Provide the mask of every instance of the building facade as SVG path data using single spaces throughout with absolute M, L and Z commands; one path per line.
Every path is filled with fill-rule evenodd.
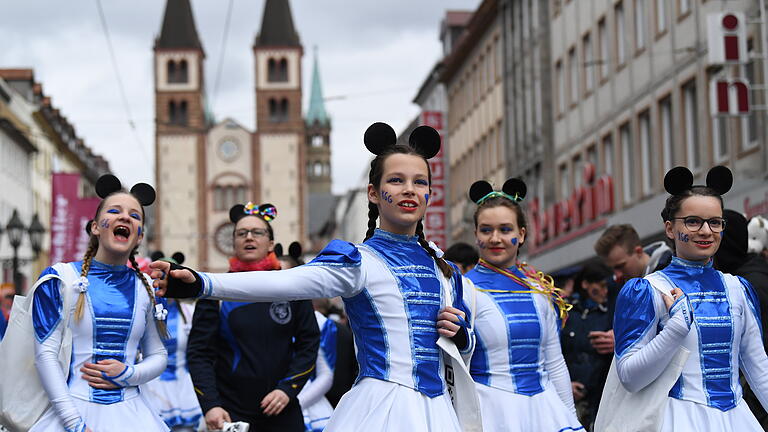
M 155 42 L 156 178 L 160 201 L 157 211 L 158 228 L 153 246 L 169 253 L 180 251 L 186 254 L 189 266 L 215 271 L 227 270 L 227 259 L 232 253 L 233 228 L 228 217 L 230 207 L 239 203 L 272 203 L 278 210 L 278 216 L 272 223 L 278 241 L 287 244 L 293 241 L 307 242 L 308 182 L 307 147 L 312 144 L 302 112 L 302 67 L 303 48 L 294 26 L 288 0 L 266 0 L 260 29 L 253 44 L 256 115 L 256 131 L 250 131 L 230 118 L 217 122 L 207 108 L 204 69 L 205 52 L 199 38 L 189 0 L 168 0 L 160 34 Z M 312 134 L 325 137 L 324 145 L 329 145 L 330 122 L 313 124 Z
M 722 164 L 731 168 L 735 176 L 734 189 L 724 197 L 726 206 L 751 216 L 764 212 L 767 198 L 766 169 L 765 110 L 755 111 L 743 117 L 718 117 L 711 114 L 710 98 L 711 80 L 718 77 L 741 78 L 758 85 L 763 83 L 761 60 L 755 54 L 762 52 L 760 26 L 749 24 L 746 31 L 748 55 L 742 64 L 721 66 L 708 63 L 707 15 L 726 11 L 742 12 L 751 19 L 759 16 L 758 1 L 733 2 L 669 0 L 600 0 L 586 2 L 550 0 L 552 114 L 554 118 L 554 148 L 552 152 L 551 191 L 529 203 L 529 227 L 528 256 L 534 264 L 549 271 L 579 263 L 593 256 L 592 246 L 606 226 L 617 223 L 632 223 L 645 241 L 664 238 L 660 214 L 666 195 L 663 186 L 663 174 L 673 166 L 684 165 L 693 170 L 697 183 L 702 183 L 709 167 Z M 765 105 L 761 91 L 752 93 L 752 106 Z

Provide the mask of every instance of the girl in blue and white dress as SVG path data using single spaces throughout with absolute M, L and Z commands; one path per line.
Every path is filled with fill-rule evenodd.
M 141 272 L 134 258 L 138 245 L 143 238 L 144 206 L 151 204 L 155 196 L 154 190 L 144 183 L 133 187 L 130 193 L 123 191 L 116 177 L 109 175 L 100 177 L 96 186 L 97 193 L 102 198 L 93 221 L 86 226 L 91 238 L 82 262 L 60 263 L 46 269 L 42 275 L 55 274 L 64 280 L 52 279 L 41 284 L 34 292 L 32 318 L 36 341 L 35 362 L 42 384 L 52 404 L 32 428 L 31 432 L 58 431 L 168 431 L 167 427 L 141 394 L 138 387 L 160 375 L 166 365 L 167 354 L 160 337 L 166 333 L 163 305 L 156 305 L 150 282 Z M 72 355 L 69 370 L 63 371 L 57 361 L 67 320 L 72 337 Z M 62 291 L 77 286 L 77 301 L 67 310 L 63 310 Z M 144 358 L 139 364 L 135 362 L 139 348 Z M 125 265 L 130 259 L 133 269 Z M 73 319 L 65 319 L 68 313 Z
M 764 407 L 768 407 L 768 360 L 761 340 L 759 306 L 754 290 L 746 280 L 714 270 L 711 259 L 720 245 L 722 232 L 726 229 L 721 195 L 727 192 L 732 184 L 732 174 L 726 167 L 715 167 L 707 174 L 707 186 L 693 186 L 693 175 L 685 167 L 676 167 L 665 175 L 665 188 L 671 194 L 662 213 L 667 239 L 674 241 L 675 255 L 670 265 L 641 279 L 632 279 L 625 284 L 618 296 L 614 320 L 616 368 L 619 380 L 628 391 L 633 392 L 643 388 L 658 378 L 668 365 L 673 355 L 682 347 L 691 351 L 680 376 L 669 392 L 662 424 L 661 431 L 758 431 L 762 429 L 742 399 L 742 389 L 739 383 L 740 369 Z M 660 293 L 659 289 L 670 293 L 671 297 Z
M 320 345 L 313 377 L 307 382 L 297 397 L 302 408 L 306 432 L 323 432 L 333 412 L 333 407 L 325 396 L 333 384 L 336 354 L 336 338 L 337 330 L 335 322 L 325 317 L 322 313 L 315 311 L 315 315 L 321 335 Z
M 167 322 L 169 338 L 163 341 L 168 353 L 168 362 L 167 366 L 160 376 L 142 386 L 142 390 L 148 399 L 153 405 L 167 425 L 174 431 L 196 431 L 202 417 L 202 412 L 197 399 L 186 361 L 186 355 L 187 343 L 195 307 L 193 303 L 169 299 Z
M 520 179 L 508 179 L 501 191 L 494 191 L 490 184 L 484 181 L 475 182 L 470 189 L 470 198 L 479 206 L 474 214 L 475 234 L 480 257 L 479 264 L 465 275 L 475 284 L 475 292 L 465 291 L 465 302 L 474 304 L 476 347 L 471 360 L 470 371 L 477 385 L 482 415 L 484 432 L 513 432 L 518 431 L 559 432 L 584 430 L 576 416 L 569 374 L 561 350 L 559 334 L 559 308 L 566 308 L 565 303 L 557 296 L 553 285 L 541 276 L 535 277 L 517 262 L 518 252 L 525 240 L 526 226 L 524 214 L 519 204 L 526 194 L 526 185 Z
M 474 340 L 462 300 L 461 276 L 450 267 L 424 239 L 422 223 L 430 192 L 431 176 L 427 159 L 439 152 L 440 136 L 434 129 L 421 126 L 410 135 L 409 146 L 396 145 L 396 136 L 391 127 L 377 122 L 366 131 L 365 144 L 376 156 L 371 163 L 368 188 L 369 210 L 369 228 L 364 243 L 357 245 L 334 239 L 310 264 L 291 269 L 271 272 L 218 274 L 198 273 L 162 262 L 152 263 L 160 290 L 171 296 L 197 296 L 238 301 L 265 301 L 336 297 L 343 297 L 356 344 L 360 373 L 356 385 L 341 399 L 325 431 L 381 431 L 460 432 L 461 427 L 446 389 L 443 357 L 437 343 L 440 336 L 451 338 L 465 355 L 471 354 Z M 376 220 L 380 215 L 380 228 L 376 229 Z M 453 301 L 446 303 L 449 293 Z

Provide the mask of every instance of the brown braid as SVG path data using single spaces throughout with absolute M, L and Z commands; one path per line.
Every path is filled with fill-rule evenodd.
M 97 237 L 91 234 L 89 240 L 88 246 L 83 258 L 82 269 L 80 275 L 82 277 L 87 277 L 92 261 L 92 260 L 96 253 L 99 245 Z M 80 292 L 76 304 L 74 317 L 77 322 L 82 318 L 85 301 L 85 292 Z
M 152 316 L 154 316 L 156 301 L 153 290 L 144 276 L 144 273 L 140 269 L 135 257 L 138 250 L 136 247 L 132 252 L 129 258 L 131 265 L 136 273 L 136 277 L 138 277 L 142 283 L 152 303 Z M 155 319 L 157 329 L 162 339 L 168 339 L 169 337 L 166 321 L 164 320 L 159 320 Z
M 365 241 L 372 237 L 374 233 L 377 226 L 377 221 L 379 214 L 378 206 L 370 201 L 368 204 L 369 211 L 368 212 L 368 229 L 364 241 Z
M 434 249 L 431 248 L 424 235 L 423 228 L 423 224 L 421 220 L 417 223 L 416 234 L 418 237 L 419 244 L 423 247 L 436 262 L 442 273 L 446 278 L 451 278 L 453 275 L 453 268 L 442 258 L 438 258 Z

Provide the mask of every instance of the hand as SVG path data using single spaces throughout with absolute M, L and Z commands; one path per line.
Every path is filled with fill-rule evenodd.
M 224 422 L 231 422 L 231 419 L 229 413 L 221 407 L 213 407 L 206 412 L 205 416 L 205 420 L 207 429 L 212 430 L 221 430 L 224 426 Z
M 153 261 L 149 266 L 152 270 L 149 276 L 154 280 L 153 285 L 157 290 L 156 294 L 160 296 L 164 296 L 168 282 L 168 277 L 179 279 L 183 282 L 188 283 L 192 283 L 196 281 L 194 274 L 190 271 L 186 269 L 171 270 L 171 264 L 165 261 Z
M 91 429 L 86 426 L 85 432 L 93 432 L 92 429 Z
M 261 402 L 260 405 L 265 415 L 272 416 L 280 414 L 290 401 L 288 395 L 283 391 L 277 388 L 265 396 Z
M 118 376 L 125 370 L 126 366 L 125 364 L 114 359 L 107 359 L 105 360 L 101 360 L 96 363 L 91 363 L 87 362 L 79 369 L 83 373 L 82 378 L 86 380 L 91 387 L 101 389 L 113 389 L 118 388 L 118 386 L 105 379 L 102 374 L 102 372 L 111 378 Z
M 613 353 L 615 344 L 614 336 L 614 332 L 612 329 L 607 331 L 595 331 L 589 332 L 588 336 L 590 340 L 592 347 L 596 350 L 598 354 L 609 354 Z
M 456 308 L 448 306 L 441 310 L 437 318 L 437 326 L 439 334 L 450 338 L 456 335 L 460 328 L 459 323 L 466 318 L 466 314 L 462 311 Z M 458 319 L 460 315 L 461 319 Z
M 668 310 L 671 309 L 671 308 L 675 301 L 679 298 L 684 294 L 682 290 L 678 288 L 674 288 L 674 289 L 671 293 L 671 297 L 667 295 L 662 295 L 662 299 L 663 299 Z
M 574 399 L 575 402 L 580 400 L 584 398 L 586 394 L 585 391 L 585 386 L 581 383 L 576 381 L 572 381 L 571 383 L 572 391 Z

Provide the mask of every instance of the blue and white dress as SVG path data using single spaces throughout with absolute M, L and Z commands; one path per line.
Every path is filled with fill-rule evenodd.
M 381 431 L 460 432 L 461 428 L 446 389 L 443 357 L 437 345 L 438 336 L 436 322 L 439 310 L 446 306 L 446 292 L 450 289 L 453 306 L 467 310 L 462 301 L 461 277 L 445 278 L 427 252 L 419 245 L 417 237 L 394 234 L 377 229 L 373 236 L 360 246 L 334 239 L 310 264 L 282 271 L 216 274 L 200 273 L 203 284 L 202 296 L 225 300 L 255 302 L 317 298 L 342 296 L 354 336 L 360 372 L 356 384 L 340 401 L 325 431 L 354 431 L 377 432 Z M 469 342 L 462 354 L 469 357 L 474 344 L 474 334 L 468 329 Z
M 306 430 L 310 432 L 322 432 L 326 426 L 333 412 L 333 407 L 325 396 L 332 386 L 334 375 L 336 356 L 336 338 L 337 332 L 336 323 L 315 310 L 315 315 L 321 335 L 315 370 L 297 397 L 302 408 Z
M 746 280 L 715 270 L 712 265 L 686 261 L 675 256 L 669 266 L 642 279 L 632 279 L 623 287 L 617 299 L 614 328 L 615 335 L 616 369 L 622 384 L 630 391 L 637 391 L 655 380 L 667 366 L 672 356 L 682 347 L 691 351 L 680 377 L 669 393 L 661 431 L 710 431 L 725 432 L 758 431 L 762 429 L 743 400 L 739 376 L 740 369 L 764 407 L 768 407 L 768 360 L 762 343 L 759 304 L 753 288 Z M 684 293 L 668 311 L 657 287 L 668 291 L 670 285 L 680 288 Z
M 180 302 L 176 299 L 169 302 L 167 322 L 169 338 L 163 341 L 168 353 L 168 363 L 166 368 L 159 377 L 142 386 L 142 390 L 147 398 L 159 412 L 166 424 L 171 428 L 180 427 L 186 427 L 196 429 L 202 418 L 202 414 L 187 365 L 186 358 L 187 343 L 195 307 L 194 303 Z
M 42 275 L 53 273 L 64 278 L 65 283 L 52 279 L 43 283 L 34 292 L 32 318 L 36 341 L 35 352 L 35 363 L 43 385 L 52 404 L 32 428 L 31 432 L 52 431 L 82 432 L 87 427 L 95 432 L 164 431 L 169 431 L 166 425 L 140 392 L 138 386 L 160 375 L 166 365 L 166 351 L 156 328 L 151 301 L 144 287 L 136 277 L 135 271 L 123 265 L 112 266 L 93 260 L 87 277 L 88 285 L 82 319 L 69 319 L 69 327 L 72 333 L 72 354 L 69 370 L 63 372 L 58 363 L 58 355 L 62 342 L 63 333 L 62 316 L 74 313 L 78 292 L 74 291 L 73 282 L 80 274 L 82 262 L 60 263 L 46 269 Z M 106 359 L 115 359 L 127 364 L 124 372 L 112 380 L 121 387 L 114 389 L 94 389 L 84 380 L 80 368 L 87 362 L 93 363 Z M 70 310 L 64 311 L 60 288 L 73 290 Z M 140 348 L 144 359 L 139 363 L 135 362 Z
M 584 430 L 576 416 L 568 370 L 562 354 L 559 337 L 557 313 L 549 296 L 537 293 L 508 291 L 530 291 L 529 287 L 520 284 L 507 276 L 477 265 L 465 275 L 474 283 L 476 292 L 464 291 L 465 303 L 476 303 L 474 329 L 476 337 L 476 346 L 470 364 L 470 371 L 476 383 L 480 402 L 484 432 L 507 431 L 567 432 Z M 525 280 L 525 275 L 516 267 L 507 270 Z

